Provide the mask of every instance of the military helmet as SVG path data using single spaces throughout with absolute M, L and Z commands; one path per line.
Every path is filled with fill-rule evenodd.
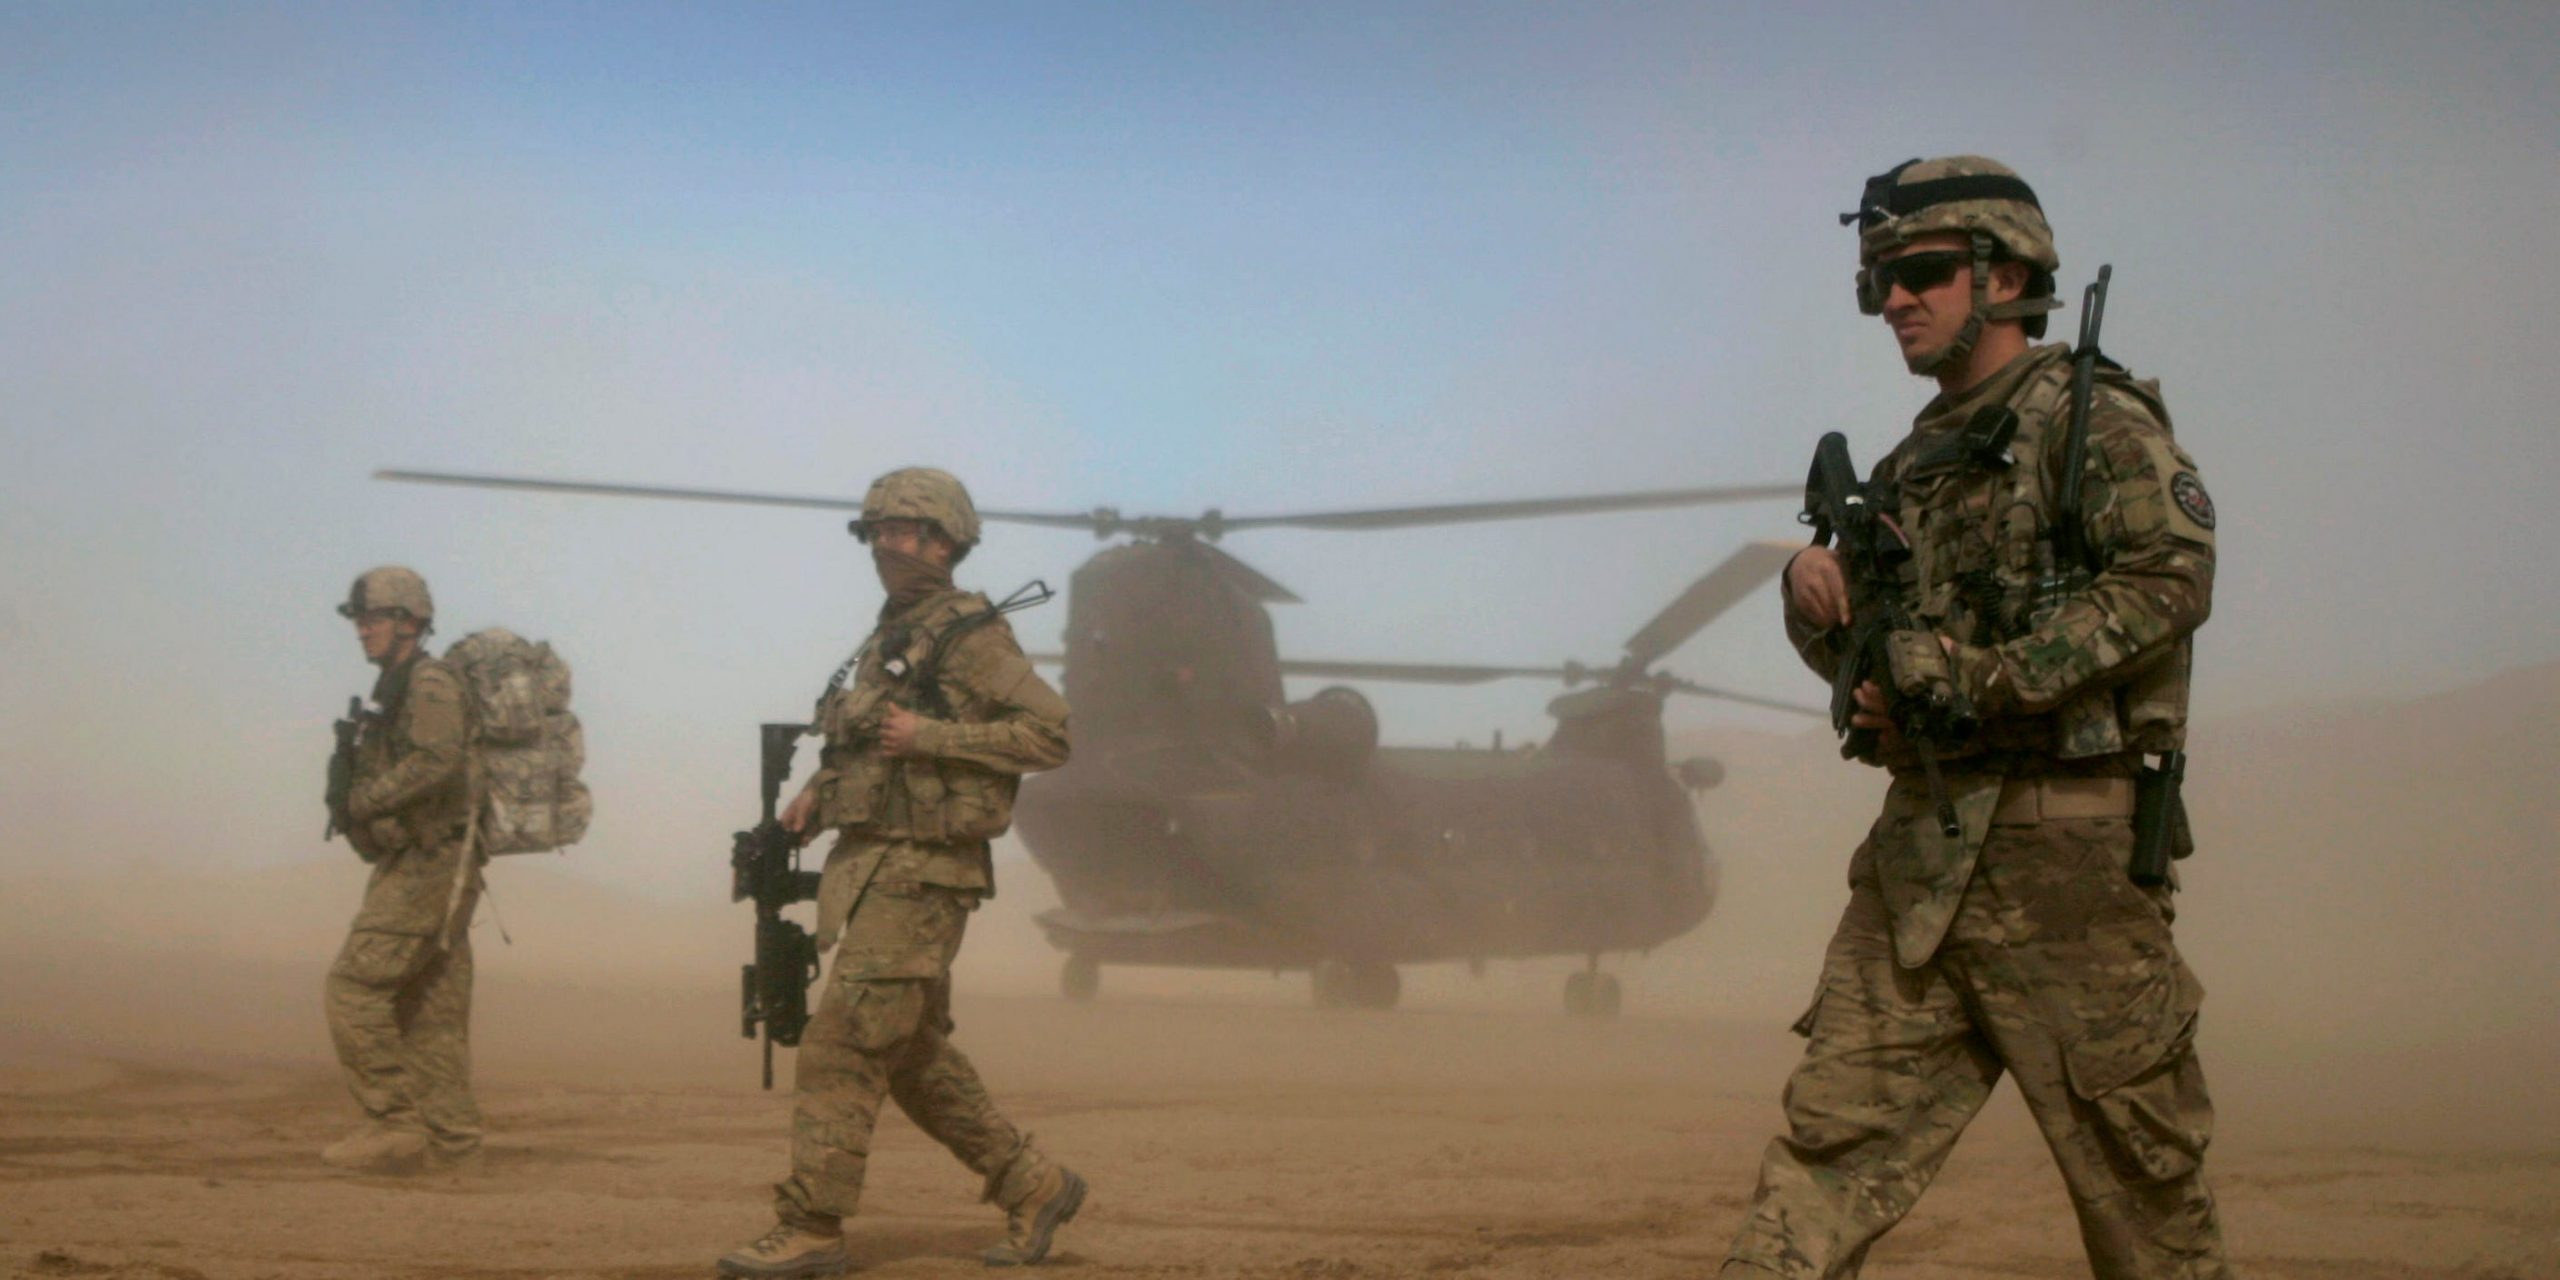
M 2019 320 L 2030 337 L 2043 336 L 2046 314 L 2062 306 L 2053 295 L 2053 276 L 2060 266 L 2052 234 L 2033 189 L 2009 167 L 1982 156 L 1954 156 L 1925 160 L 1914 158 L 1868 179 L 1856 210 L 1839 216 L 1842 224 L 1859 229 L 1859 269 L 1856 279 L 1858 304 L 1866 315 L 1881 315 L 1889 287 L 1871 270 L 1884 255 L 1923 236 L 1940 233 L 1963 233 L 1972 245 L 1972 310 L 1961 333 L 1928 370 L 1962 357 L 1978 340 L 1984 320 Z M 2004 259 L 2022 262 L 2034 270 L 2024 295 L 2002 304 L 1987 301 L 1991 264 Z
M 358 576 L 352 583 L 346 600 L 337 607 L 340 615 L 353 619 L 376 610 L 398 610 L 421 624 L 432 622 L 433 615 L 432 597 L 422 577 L 408 567 L 392 565 L 374 568 Z
M 1856 213 L 1841 215 L 1844 225 L 1854 223 L 1860 230 L 1860 265 L 1871 265 L 1883 254 L 1924 234 L 1949 232 L 1985 234 L 2010 257 L 2052 273 L 2060 268 L 2052 234 L 2033 189 L 2006 165 L 1981 156 L 1956 156 L 1925 160 L 1913 159 L 1868 180 Z
M 874 480 L 866 494 L 860 517 L 850 523 L 849 530 L 867 544 L 873 522 L 888 519 L 914 519 L 932 522 L 964 552 L 980 541 L 980 519 L 963 484 L 950 473 L 933 468 L 913 467 L 892 471 Z

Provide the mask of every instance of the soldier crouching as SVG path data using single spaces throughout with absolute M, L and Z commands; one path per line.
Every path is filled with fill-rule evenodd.
M 856 654 L 851 681 L 821 699 L 818 728 L 826 737 L 820 767 L 780 820 L 805 840 L 828 828 L 840 834 L 824 865 L 818 896 L 817 942 L 837 952 L 797 1054 L 791 1174 L 775 1186 L 776 1227 L 718 1262 L 724 1276 L 771 1278 L 834 1275 L 850 1266 L 841 1224 L 857 1210 L 880 1105 L 889 1099 L 983 1179 L 984 1197 L 1008 1213 L 1009 1237 L 982 1255 L 989 1266 L 1038 1264 L 1086 1196 L 1084 1179 L 1049 1159 L 997 1110 L 970 1061 L 951 1042 L 951 969 L 970 913 L 993 888 L 988 842 L 1008 828 L 1019 775 L 1056 766 L 1068 759 L 1066 704 L 1035 672 L 987 598 L 955 588 L 950 570 L 979 541 L 979 520 L 964 487 L 947 473 L 919 468 L 892 472 L 873 483 L 853 531 L 869 545 L 886 598 L 877 628 Z

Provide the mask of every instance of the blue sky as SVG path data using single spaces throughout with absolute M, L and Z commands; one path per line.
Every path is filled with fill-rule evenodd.
M 2559 290 L 2546 212 L 2560 206 L 2560 18 L 2550 6 L 1471 6 L 0 6 L 0 723 L 0 848 L 35 859 L 84 819 L 133 856 L 207 838 L 234 861 L 307 854 L 327 712 L 366 676 L 329 604 L 368 563 L 414 562 L 434 581 L 454 634 L 492 622 L 550 636 L 578 662 L 601 783 L 632 799 L 598 826 L 668 878 L 747 801 L 749 725 L 803 705 L 877 600 L 839 523 L 819 515 L 399 489 L 364 478 L 383 464 L 848 494 L 887 466 L 933 460 L 963 472 L 989 507 L 1253 512 L 1796 478 L 1818 433 L 1841 428 L 1872 459 L 1927 396 L 1849 299 L 1852 242 L 1834 221 L 1867 175 L 1911 155 L 1980 150 L 2014 162 L 2045 194 L 2072 296 L 2100 260 L 2118 266 L 2107 348 L 2157 377 L 2225 515 L 2222 605 L 2201 643 L 2203 713 L 2445 688 L 2560 655 L 2550 410 L 2560 386 L 2540 317 Z M 1597 659 L 1737 540 L 1796 533 L 1784 504 L 1364 537 L 1275 532 L 1227 544 L 1309 598 L 1278 617 L 1293 654 L 1509 662 Z M 1542 737 L 1544 688 L 1378 692 L 1393 738 Z M 1770 618 L 1746 611 L 1670 660 L 1698 679 L 1810 697 Z M 1005 529 L 969 567 L 982 586 L 1067 576 L 1089 539 Z M 1687 703 L 1677 724 L 1779 722 Z

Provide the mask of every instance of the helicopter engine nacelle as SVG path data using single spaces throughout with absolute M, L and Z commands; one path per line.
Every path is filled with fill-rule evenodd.
M 1370 700 L 1352 688 L 1337 686 L 1324 689 L 1310 698 L 1267 709 L 1268 748 L 1275 766 L 1288 771 L 1351 773 L 1363 768 L 1375 753 L 1379 739 L 1378 720 Z

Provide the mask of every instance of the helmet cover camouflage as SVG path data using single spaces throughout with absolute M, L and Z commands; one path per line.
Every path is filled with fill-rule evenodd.
M 1889 251 L 1923 235 L 1948 232 L 1985 234 L 2013 259 L 2029 263 L 2049 273 L 2058 271 L 2059 260 L 2050 228 L 2032 189 L 2008 166 L 1978 155 L 1909 161 L 1869 180 L 1857 212 L 1843 216 L 1844 223 L 1854 222 L 1860 230 L 1860 265 L 1868 267 Z
M 917 519 L 931 522 L 961 549 L 973 548 L 980 540 L 980 519 L 962 482 L 947 472 L 932 468 L 912 467 L 889 472 L 873 482 L 864 499 L 861 516 L 848 526 L 856 537 L 868 543 L 872 522 L 889 519 Z
M 337 607 L 341 615 L 352 619 L 377 610 L 399 610 L 420 623 L 432 622 L 433 615 L 432 597 L 422 577 L 410 568 L 393 565 L 368 570 L 353 581 L 346 600 Z

